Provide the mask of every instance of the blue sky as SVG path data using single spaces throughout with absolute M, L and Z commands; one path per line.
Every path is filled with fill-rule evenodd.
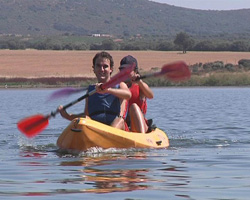
M 150 0 L 153 1 L 161 3 L 166 3 L 171 5 L 183 7 L 188 8 L 198 9 L 207 10 L 232 10 L 246 8 L 250 8 L 250 0 Z

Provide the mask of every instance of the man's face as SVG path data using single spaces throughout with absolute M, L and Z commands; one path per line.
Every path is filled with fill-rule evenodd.
M 100 58 L 102 57 L 98 58 L 97 59 L 95 63 L 94 70 L 94 72 L 98 80 L 98 82 L 104 83 L 110 79 L 110 75 L 112 71 L 111 67 L 110 66 L 110 60 L 106 58 Z

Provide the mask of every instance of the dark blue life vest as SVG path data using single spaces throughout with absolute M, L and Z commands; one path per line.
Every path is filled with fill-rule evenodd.
M 121 107 L 120 100 L 119 98 L 111 94 L 102 94 L 96 93 L 88 97 L 88 109 L 89 115 L 91 118 L 92 119 L 101 122 L 105 124 L 110 125 L 116 117 L 120 115 L 120 111 Z M 95 89 L 95 85 L 90 85 L 88 89 L 88 92 L 90 92 Z M 114 87 L 119 89 L 119 85 L 118 85 Z

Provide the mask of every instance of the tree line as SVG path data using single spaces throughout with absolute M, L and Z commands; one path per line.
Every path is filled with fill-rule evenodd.
M 153 36 L 145 38 L 144 37 L 138 38 L 128 38 L 118 41 L 111 38 L 105 38 L 101 41 L 99 40 L 95 42 L 91 37 L 91 42 L 76 41 L 72 42 L 66 42 L 58 36 L 59 39 L 55 40 L 48 37 L 47 39 L 31 39 L 23 37 L 13 37 L 15 36 L 7 37 L 0 37 L 0 49 L 9 49 L 13 50 L 24 49 L 51 50 L 146 50 L 169 51 L 177 51 L 181 50 L 184 54 L 188 51 L 229 51 L 250 52 L 250 43 L 249 39 L 235 40 L 209 39 L 195 39 L 191 37 L 191 36 L 184 32 L 179 32 L 173 40 L 169 39 L 159 38 Z

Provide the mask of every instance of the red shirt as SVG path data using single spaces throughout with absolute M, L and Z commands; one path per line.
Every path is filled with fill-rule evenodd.
M 133 83 L 131 87 L 129 88 L 131 92 L 132 96 L 129 101 L 129 109 L 130 107 L 133 103 L 136 103 L 139 107 L 144 115 L 146 114 L 147 110 L 147 105 L 146 98 L 143 98 L 143 100 L 140 96 L 140 89 L 138 84 Z

